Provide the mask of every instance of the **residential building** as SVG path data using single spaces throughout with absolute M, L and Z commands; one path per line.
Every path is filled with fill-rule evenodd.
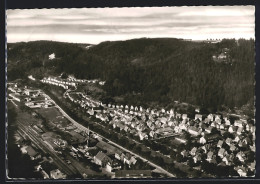
M 207 155 L 207 159 L 205 159 L 209 162 L 211 162 L 212 158 L 214 153 L 211 151 L 209 151 Z
M 197 128 L 193 126 L 192 126 L 190 127 L 189 127 L 188 131 L 191 135 L 198 136 L 200 134 L 200 130 Z
M 202 115 L 200 114 L 195 114 L 195 119 L 194 117 L 195 121 L 197 119 L 201 121 L 202 121 Z
M 196 146 L 195 148 L 194 146 L 190 152 L 191 155 L 194 156 L 196 155 L 197 150 Z
M 217 147 L 221 148 L 224 142 L 223 140 L 219 140 L 217 144 Z
M 117 170 L 121 169 L 121 165 L 119 161 L 115 160 L 114 160 L 107 162 L 107 163 L 105 167 L 105 169 L 109 172 L 115 172 L 113 171 Z
M 94 162 L 98 165 L 102 166 L 102 167 L 106 165 L 108 162 L 112 162 L 111 158 L 110 158 L 104 153 L 100 151 L 99 151 L 95 157 L 94 155 Z
M 225 152 L 226 152 L 224 148 L 221 148 L 220 150 L 219 148 L 218 155 L 221 159 L 222 158 L 225 156 Z
M 200 144 L 205 144 L 206 142 L 206 140 L 203 135 L 199 140 Z
M 66 179 L 67 175 L 61 172 L 59 169 L 55 169 L 55 170 L 50 171 L 50 177 L 54 179 Z

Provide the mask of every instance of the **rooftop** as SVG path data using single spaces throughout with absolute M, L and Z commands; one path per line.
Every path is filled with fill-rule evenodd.
M 39 153 L 37 152 L 30 146 L 29 145 L 26 149 L 27 153 L 31 156 L 33 157 Z
M 117 148 L 105 142 L 101 141 L 99 142 L 98 142 L 96 146 L 101 149 L 106 150 L 110 153 L 115 153 L 117 149 Z

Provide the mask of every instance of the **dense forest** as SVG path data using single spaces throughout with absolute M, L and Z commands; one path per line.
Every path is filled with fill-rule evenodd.
M 245 40 L 225 39 L 218 43 L 210 43 L 187 41 L 181 39 L 167 38 L 162 38 L 152 39 L 143 38 L 124 41 L 105 42 L 85 48 L 89 44 L 75 44 L 46 41 L 8 44 L 8 80 L 12 80 L 26 77 L 31 74 L 37 78 L 41 78 L 46 75 L 56 75 L 65 72 L 69 74 L 73 74 L 78 78 L 85 78 L 90 79 L 99 78 L 106 81 L 104 88 L 107 93 L 107 97 L 111 99 L 116 96 L 123 97 L 125 103 L 129 103 L 138 105 L 149 104 L 155 104 L 163 106 L 167 106 L 176 101 L 185 102 L 214 110 L 220 109 L 224 106 L 229 108 L 240 107 L 244 105 L 254 106 L 255 58 L 254 40 Z M 230 62 L 214 62 L 212 58 L 213 55 L 221 52 L 225 48 L 229 49 L 229 53 Z M 56 58 L 49 61 L 48 55 L 55 53 Z

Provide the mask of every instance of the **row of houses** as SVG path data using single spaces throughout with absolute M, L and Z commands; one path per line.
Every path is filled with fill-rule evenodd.
M 102 121 L 102 122 L 111 124 L 115 128 L 129 132 L 139 136 L 140 140 L 154 138 L 158 135 L 164 135 L 166 138 L 167 135 L 181 135 L 185 132 L 188 132 L 194 138 L 198 137 L 198 141 L 202 146 L 198 148 L 193 148 L 189 151 L 187 151 L 188 155 L 193 156 L 194 161 L 195 163 L 201 160 L 201 157 L 196 150 L 206 150 L 204 154 L 207 154 L 207 161 L 218 164 L 227 165 L 232 164 L 234 159 L 237 158 L 241 161 L 246 163 L 246 154 L 242 151 L 237 152 L 241 148 L 247 145 L 250 151 L 255 152 L 255 146 L 254 142 L 255 138 L 255 127 L 253 123 L 249 123 L 246 119 L 241 118 L 233 121 L 226 115 L 210 114 L 204 117 L 200 114 L 196 114 L 194 119 L 189 118 L 187 114 L 181 114 L 177 113 L 172 110 L 166 111 L 163 109 L 159 111 L 157 110 L 144 109 L 140 107 L 117 105 L 107 104 L 109 105 L 103 105 L 103 110 L 96 111 L 92 108 L 86 108 L 88 114 L 94 116 Z M 219 131 L 223 135 L 226 131 L 235 137 L 233 138 L 229 138 L 215 142 L 213 129 Z M 176 139 L 183 143 L 187 141 L 183 136 L 177 136 Z M 253 135 L 253 140 L 250 140 L 247 136 L 249 133 Z M 217 150 L 205 149 L 208 144 L 209 148 L 217 148 Z M 223 141 L 227 145 L 224 149 L 221 145 Z M 222 162 L 218 163 L 216 157 L 220 158 Z M 247 170 L 251 168 L 244 166 Z M 239 171 L 240 173 L 241 167 Z
M 41 82 L 53 85 L 59 86 L 65 88 L 63 89 L 67 89 L 70 87 L 68 86 L 72 86 L 74 87 L 78 84 L 75 82 L 71 82 L 64 80 L 63 80 L 59 78 L 54 78 L 50 77 L 46 78 L 44 77 L 41 81 Z
M 90 107 L 93 108 L 100 106 L 103 106 L 102 102 L 101 102 L 94 100 L 90 97 L 80 92 L 74 92 L 70 93 L 66 93 L 66 95 L 72 102 L 80 104 L 81 107 L 84 108 Z
M 84 79 L 76 79 L 74 76 L 70 75 L 68 77 L 68 81 L 71 81 L 79 83 L 91 83 L 96 84 L 96 83 L 102 86 L 105 84 L 105 81 L 101 81 L 97 79 L 90 80 Z
M 88 158 L 91 157 L 94 163 L 102 168 L 103 168 L 108 172 L 113 173 L 117 170 L 121 170 L 122 168 L 122 164 L 126 164 L 130 168 L 137 163 L 137 158 L 128 152 L 125 152 L 114 146 L 108 143 L 103 141 L 96 138 L 89 138 L 87 144 L 83 144 L 72 146 L 71 151 L 74 157 L 77 157 L 80 152 L 84 156 Z M 92 149 L 96 150 L 96 154 L 92 155 L 89 154 L 90 150 L 94 150 Z M 93 137 L 95 137 L 94 134 Z
M 135 157 L 136 156 L 134 156 L 127 152 L 123 152 L 123 151 L 105 142 L 99 141 L 96 146 L 100 150 L 94 157 L 94 162 L 102 167 L 107 168 L 105 169 L 109 172 L 113 172 L 116 170 L 120 170 L 121 168 L 122 163 L 125 164 L 126 164 L 130 167 L 133 165 L 135 165 L 137 161 Z
M 137 161 L 135 157 L 129 153 L 125 152 L 122 151 L 108 144 L 109 145 L 103 145 L 108 143 L 101 142 L 98 142 L 96 146 L 100 151 L 93 157 L 93 162 L 102 168 L 103 168 L 108 172 L 113 173 L 112 177 L 115 178 L 144 178 L 150 178 L 152 177 L 151 172 L 151 170 L 123 170 L 122 165 L 122 163 L 128 165 L 131 169 L 131 166 L 136 164 Z M 101 146 L 105 146 L 101 148 L 100 146 Z
M 154 135 L 159 133 L 166 134 L 171 132 L 178 134 L 182 133 L 184 131 L 188 131 L 191 135 L 197 136 L 204 132 L 206 133 L 210 133 L 214 127 L 223 131 L 227 130 L 232 133 L 236 132 L 240 134 L 245 130 L 249 131 L 254 132 L 254 126 L 247 124 L 247 121 L 242 119 L 240 120 L 235 120 L 232 125 L 231 122 L 227 116 L 225 116 L 210 114 L 204 119 L 201 114 L 196 114 L 194 119 L 190 119 L 187 114 L 181 114 L 177 113 L 172 110 L 167 111 L 163 109 L 159 111 L 154 109 L 144 109 L 140 107 L 117 105 L 106 104 L 102 104 L 104 110 L 94 110 L 97 104 L 101 105 L 99 101 L 93 106 L 93 99 L 91 104 L 83 100 L 78 100 L 73 102 L 77 102 L 84 108 L 89 115 L 94 116 L 99 119 L 103 122 L 108 122 L 110 118 L 112 120 L 108 123 L 112 124 L 114 128 L 118 127 L 122 130 L 129 131 L 134 128 L 137 131 L 131 130 L 135 133 L 138 132 L 141 140 L 144 137 L 149 137 L 154 138 Z M 87 99 L 86 95 L 84 98 Z

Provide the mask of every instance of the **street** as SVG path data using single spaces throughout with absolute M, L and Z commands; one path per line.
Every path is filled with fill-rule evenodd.
M 163 168 L 142 157 L 141 156 L 136 154 L 129 150 L 106 138 L 97 133 L 92 130 L 90 130 L 87 128 L 83 126 L 70 117 L 59 105 L 57 105 L 55 101 L 50 98 L 46 93 L 45 96 L 49 98 L 55 105 L 66 118 L 72 122 L 75 126 L 83 131 L 89 131 L 96 134 L 100 137 L 106 140 L 108 140 L 109 143 L 116 146 L 121 149 L 134 155 L 139 158 L 145 162 L 146 162 L 157 169 L 159 171 L 164 174 L 165 174 L 170 177 L 176 177 L 176 176 L 163 169 Z

